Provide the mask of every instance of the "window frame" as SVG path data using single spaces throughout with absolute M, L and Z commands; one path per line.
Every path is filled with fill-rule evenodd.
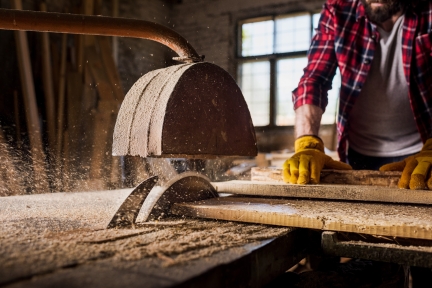
M 321 10 L 302 10 L 285 13 L 267 15 L 254 17 L 250 17 L 243 19 L 238 19 L 236 27 L 236 43 L 235 47 L 236 63 L 236 79 L 242 81 L 238 79 L 239 75 L 239 68 L 242 63 L 257 61 L 269 61 L 270 65 L 270 80 L 269 103 L 270 110 L 269 113 L 269 124 L 264 126 L 254 126 L 256 129 L 263 130 L 285 129 L 294 127 L 292 125 L 276 125 L 277 111 L 277 61 L 289 58 L 307 57 L 308 50 L 297 51 L 291 52 L 275 53 L 263 55 L 249 56 L 242 56 L 242 25 L 244 24 L 270 20 L 272 20 L 274 27 L 273 32 L 274 46 L 276 43 L 276 20 L 288 16 L 294 16 L 309 14 L 310 18 L 310 39 L 312 40 L 314 33 L 313 15 L 321 12 Z

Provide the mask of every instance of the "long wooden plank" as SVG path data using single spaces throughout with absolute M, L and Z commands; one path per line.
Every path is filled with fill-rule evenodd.
M 241 197 L 221 197 L 192 203 L 178 203 L 173 205 L 172 213 L 177 215 L 244 222 L 317 229 L 375 235 L 411 238 L 432 240 L 432 207 L 408 205 L 398 205 L 342 202 L 299 200 L 284 200 Z
M 236 181 L 218 182 L 211 183 L 219 193 L 226 193 L 257 196 L 288 197 L 299 198 L 326 199 L 333 200 L 364 201 L 399 203 L 426 204 L 432 205 L 432 191 L 426 190 L 412 190 L 377 186 L 359 185 L 337 185 L 333 184 L 313 185 L 294 185 L 278 182 L 248 181 L 234 180 Z
M 26 32 L 22 31 L 15 31 L 15 35 L 17 50 L 17 56 L 19 65 L 21 84 L 24 96 L 24 100 L 26 113 L 26 120 L 30 141 L 31 151 L 34 173 L 34 193 L 43 193 L 43 191 L 49 191 L 49 186 L 47 174 L 45 168 L 45 157 L 44 148 L 42 140 L 42 129 L 40 125 L 34 84 L 33 79 L 30 55 Z M 12 0 L 11 3 L 12 8 L 19 10 L 22 10 L 22 0 Z
M 51 56 L 49 34 L 46 32 L 41 33 L 42 42 L 41 40 L 42 56 L 42 73 L 43 83 L 45 98 L 44 97 L 47 123 L 49 147 L 53 152 L 55 151 L 56 133 L 56 124 L 54 87 L 53 80 L 53 75 L 51 61 Z M 47 6 L 45 2 L 40 2 L 40 11 L 47 12 Z
M 111 181 L 111 177 L 106 177 L 107 179 L 100 181 L 104 175 L 104 171 L 110 171 L 114 179 L 119 173 L 112 172 L 112 169 L 119 169 L 119 165 L 112 165 L 113 157 L 109 154 L 112 141 L 112 135 L 114 126 L 115 116 L 118 110 L 118 105 L 115 99 L 113 89 L 111 85 L 109 77 L 105 71 L 102 56 L 96 52 L 95 47 L 89 47 L 85 50 L 91 74 L 95 82 L 99 97 L 98 107 L 95 115 L 94 132 L 94 146 L 91 157 L 92 161 L 90 167 L 90 176 L 91 180 L 95 180 L 105 184 Z
M 367 170 L 322 170 L 320 180 L 320 184 L 339 184 L 362 185 L 368 185 L 392 187 L 396 188 L 402 172 L 391 172 L 393 171 L 386 172 Z M 279 182 L 283 182 L 282 177 L 282 169 L 276 168 L 265 168 L 253 167 L 251 170 L 251 180 L 256 181 Z

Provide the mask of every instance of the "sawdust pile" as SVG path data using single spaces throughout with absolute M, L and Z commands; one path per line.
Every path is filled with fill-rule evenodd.
M 57 232 L 50 230 L 32 229 L 30 224 L 23 230 L 19 221 L 8 222 L 6 230 L 16 232 L 0 235 L 0 284 L 9 282 L 30 275 L 42 275 L 63 268 L 102 261 L 108 261 L 124 267 L 145 266 L 153 266 L 164 267 L 173 265 L 184 264 L 190 261 L 212 255 L 220 251 L 254 242 L 279 236 L 291 230 L 286 228 L 203 220 L 185 219 L 172 219 L 162 222 L 138 223 L 137 229 L 115 230 L 106 230 L 78 229 L 62 232 Z M 61 223 L 62 226 L 68 224 L 68 228 L 73 229 L 76 224 L 72 223 Z M 50 227 L 56 226 L 50 223 Z

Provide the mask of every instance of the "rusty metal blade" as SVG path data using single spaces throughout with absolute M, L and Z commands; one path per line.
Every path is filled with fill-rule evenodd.
M 145 180 L 136 187 L 126 199 L 122 204 L 108 225 L 106 229 L 119 228 L 129 228 L 133 226 L 141 208 L 144 201 L 148 195 L 151 190 L 155 185 L 158 180 L 158 176 L 154 176 Z

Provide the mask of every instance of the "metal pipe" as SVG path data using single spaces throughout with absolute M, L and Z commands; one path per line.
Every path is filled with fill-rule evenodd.
M 155 41 L 160 43 L 170 48 L 180 56 L 177 60 L 187 62 L 199 62 L 203 59 L 183 37 L 173 30 L 159 24 L 147 21 L 123 18 L 117 18 L 101 16 L 93 16 L 73 14 L 30 11 L 24 11 L 8 9 L 0 9 L 0 29 L 9 30 L 16 30 L 46 32 L 111 36 L 140 38 Z

